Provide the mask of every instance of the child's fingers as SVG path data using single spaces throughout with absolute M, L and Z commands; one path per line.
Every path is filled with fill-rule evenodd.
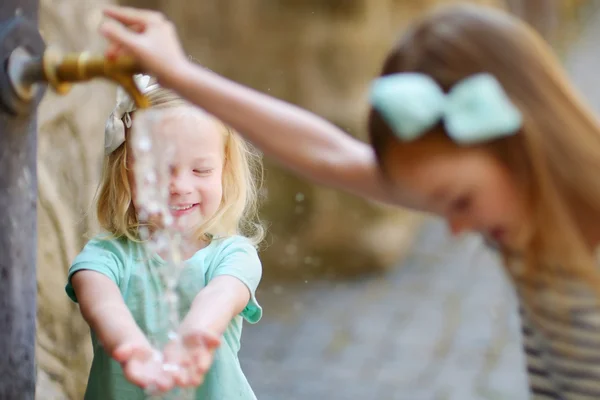
M 125 377 L 132 383 L 138 386 L 143 387 L 147 387 L 151 384 L 152 380 L 148 373 L 147 369 L 144 364 L 136 360 L 133 360 L 125 366 L 124 371 Z
M 117 347 L 113 352 L 112 357 L 117 361 L 121 363 L 131 362 L 131 360 L 149 361 L 153 355 L 152 350 L 144 346 L 133 343 L 130 344 L 126 344 L 122 346 Z
M 146 28 L 146 26 L 142 24 L 136 23 L 134 24 L 132 24 L 128 25 L 128 29 L 135 32 L 140 33 L 144 32 Z
M 163 14 L 155 11 L 138 9 L 137 8 L 118 6 L 109 6 L 103 9 L 104 15 L 127 25 L 140 24 L 145 26 L 146 24 L 151 22 L 162 21 L 165 19 Z
M 205 374 L 196 374 L 191 378 L 190 382 L 190 386 L 193 387 L 197 387 L 201 385 L 204 381 Z
M 200 372 L 197 368 L 193 367 L 189 369 L 189 377 L 187 385 L 190 387 L 197 387 L 199 386 L 204 382 L 205 372 Z
M 194 362 L 194 353 L 189 354 L 190 362 L 186 370 L 186 382 L 181 386 L 192 387 L 197 387 L 203 382 L 205 374 L 209 371 L 206 369 L 200 368 L 197 362 Z
M 217 348 L 220 344 L 220 338 L 216 335 L 211 332 L 205 331 L 201 331 L 199 332 L 195 332 L 184 337 L 184 344 L 188 347 L 193 347 L 204 346 L 210 349 Z
M 211 332 L 206 332 L 204 336 L 204 345 L 210 349 L 213 349 L 221 345 L 220 337 L 215 334 Z
M 161 373 L 154 381 L 154 383 L 159 392 L 167 392 L 175 387 L 175 382 L 173 378 L 173 374 L 169 373 Z
M 196 349 L 191 353 L 192 363 L 192 367 L 195 374 L 199 374 L 203 375 L 207 373 L 212 363 L 213 353 L 204 348 L 202 349 Z
M 109 60 L 114 60 L 121 56 L 125 55 L 129 52 L 119 43 L 111 42 L 105 51 L 105 55 Z M 128 29 L 134 32 L 141 33 L 143 32 L 145 27 L 140 24 L 133 24 L 128 26 Z
M 116 43 L 111 43 L 107 48 L 105 51 L 105 55 L 108 59 L 113 60 L 117 59 L 119 56 L 123 51 L 122 46 Z
M 197 365 L 198 369 L 202 374 L 206 374 L 209 370 L 213 359 L 213 353 L 211 352 L 204 352 L 204 353 L 199 362 Z
M 127 56 L 131 53 L 122 48 L 118 48 L 120 49 L 113 51 L 115 52 L 106 52 L 105 55 L 107 59 L 111 61 L 115 61 L 122 57 Z
M 136 42 L 138 34 L 130 30 L 126 27 L 113 21 L 107 21 L 102 23 L 99 29 L 100 33 L 112 42 L 120 46 L 124 47 L 129 48 L 134 46 Z
M 175 385 L 185 387 L 190 385 L 191 378 L 187 368 L 183 368 L 179 367 L 176 372 L 175 370 L 172 374 L 175 384 Z
M 131 344 L 125 344 L 127 345 L 120 346 L 116 348 L 113 352 L 112 357 L 117 361 L 121 363 L 125 362 L 126 361 L 131 358 L 134 352 L 135 345 Z

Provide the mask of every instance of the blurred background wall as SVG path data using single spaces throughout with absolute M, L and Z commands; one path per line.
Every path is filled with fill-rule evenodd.
M 192 2 L 177 0 L 127 0 L 125 4 L 161 10 L 176 23 L 185 48 L 196 61 L 230 78 L 313 111 L 334 122 L 350 134 L 365 140 L 366 90 L 370 80 L 377 74 L 384 56 L 393 41 L 408 23 L 427 9 L 451 0 L 207 0 Z M 76 86 L 68 96 L 61 97 L 49 92 L 41 105 L 39 124 L 39 188 L 38 363 L 38 399 L 82 399 L 91 358 L 88 329 L 63 290 L 70 262 L 96 228 L 91 207 L 100 172 L 104 121 L 113 106 L 115 88 L 103 81 Z M 270 303 L 305 296 L 297 284 L 311 287 L 372 279 L 385 280 L 386 275 L 400 268 L 421 230 L 424 217 L 405 210 L 391 209 L 308 183 L 282 170 L 266 159 L 265 201 L 262 212 L 271 229 L 263 253 L 265 279 L 262 290 Z M 64 51 L 101 51 L 104 45 L 95 30 L 101 18 L 99 7 L 113 0 L 41 0 L 41 30 L 47 43 Z M 484 4 L 506 7 L 532 23 L 564 56 L 580 36 L 590 2 L 583 0 L 480 0 Z M 265 330 L 248 332 L 268 342 L 275 326 L 267 324 Z M 293 313 L 296 302 L 285 302 L 290 308 L 275 307 L 274 315 Z M 394 291 L 398 304 L 403 302 L 403 293 Z M 381 287 L 374 285 L 370 290 L 379 291 Z

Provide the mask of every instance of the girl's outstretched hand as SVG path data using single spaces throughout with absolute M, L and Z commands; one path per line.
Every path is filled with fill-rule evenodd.
M 196 387 L 202 384 L 204 378 L 212 363 L 215 349 L 220 345 L 220 339 L 214 334 L 204 331 L 196 331 L 174 339 L 167 344 L 163 350 L 164 360 L 164 364 L 167 370 L 171 373 L 176 385 L 180 387 Z
M 104 15 L 109 18 L 100 27 L 100 33 L 111 42 L 105 54 L 108 58 L 113 59 L 121 55 L 127 55 L 136 59 L 146 71 L 161 80 L 180 62 L 184 63 L 188 61 L 181 47 L 174 25 L 159 12 L 128 7 L 112 6 L 104 9 Z
M 167 392 L 173 388 L 175 384 L 172 374 L 168 373 L 163 366 L 163 357 L 161 353 L 148 344 L 132 343 L 126 343 L 116 348 L 113 353 L 113 358 L 121 364 L 125 377 L 132 383 L 151 392 Z
M 155 349 L 148 343 L 128 343 L 118 346 L 113 352 L 112 357 L 121 364 L 125 376 L 131 383 L 144 389 L 150 394 L 155 394 L 168 392 L 176 387 L 198 387 L 202 382 L 212 363 L 215 349 L 220 345 L 220 338 L 213 334 L 203 331 L 194 331 L 175 338 L 166 345 L 162 352 Z

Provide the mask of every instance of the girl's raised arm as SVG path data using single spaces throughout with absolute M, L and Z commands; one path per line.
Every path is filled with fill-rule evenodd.
M 385 181 L 380 177 L 374 152 L 369 145 L 353 138 L 324 119 L 300 108 L 231 81 L 190 62 L 181 49 L 173 24 L 156 12 L 123 7 L 112 7 L 105 10 L 105 14 L 110 18 L 99 30 L 112 42 L 106 56 L 113 57 L 120 54 L 127 54 L 134 57 L 165 86 L 174 90 L 191 102 L 206 110 L 238 131 L 269 156 L 275 159 L 284 166 L 312 181 L 337 188 L 363 197 L 389 203 L 395 202 L 387 191 Z

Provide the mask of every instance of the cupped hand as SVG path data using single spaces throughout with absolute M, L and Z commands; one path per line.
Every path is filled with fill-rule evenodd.
M 117 347 L 112 354 L 113 358 L 121 364 L 126 379 L 135 385 L 152 392 L 167 392 L 175 386 L 175 382 L 172 375 L 165 370 L 163 363 L 163 354 L 148 344 L 132 343 L 127 343 Z
M 174 380 L 176 385 L 182 387 L 196 387 L 202 384 L 204 378 L 212 363 L 214 356 L 214 352 L 220 344 L 220 338 L 213 334 L 205 331 L 194 331 L 172 340 L 166 345 L 163 351 L 165 370 L 170 371 Z

